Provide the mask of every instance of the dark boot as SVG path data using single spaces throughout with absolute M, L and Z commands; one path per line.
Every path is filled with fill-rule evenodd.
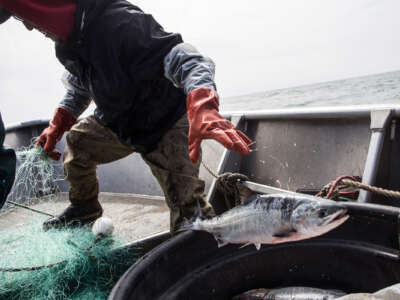
M 96 198 L 95 200 L 88 202 L 84 204 L 71 204 L 59 215 L 51 218 L 47 220 L 43 223 L 43 229 L 46 231 L 53 228 L 60 228 L 78 226 L 82 226 L 93 222 L 97 219 L 102 216 L 103 210 L 100 204 Z

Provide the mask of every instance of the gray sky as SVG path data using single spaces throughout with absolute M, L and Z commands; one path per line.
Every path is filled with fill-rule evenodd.
M 248 1 L 226 0 L 140 0 L 132 2 L 147 12 L 152 13 L 167 31 L 180 32 L 186 42 L 191 43 L 216 62 L 216 81 L 221 98 L 280 88 L 396 70 L 400 70 L 400 36 L 398 32 L 400 25 L 400 0 L 254 0 Z M 44 38 L 39 32 L 28 32 L 17 20 L 11 20 L 0 26 L 0 108 L 6 125 L 36 119 L 50 119 L 65 90 L 59 80 L 64 70 L 55 57 L 53 42 Z

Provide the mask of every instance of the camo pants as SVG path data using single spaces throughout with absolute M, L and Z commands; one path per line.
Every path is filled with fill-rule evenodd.
M 205 183 L 198 178 L 200 162 L 193 164 L 190 160 L 188 154 L 188 121 L 185 114 L 163 137 L 154 151 L 141 155 L 158 181 L 164 193 L 170 212 L 170 229 L 172 234 L 186 218 L 190 218 L 197 213 L 199 203 L 204 215 L 213 217 L 214 213 L 212 206 L 203 198 Z M 119 139 L 111 130 L 100 125 L 93 116 L 89 116 L 72 127 L 66 138 L 67 144 L 63 159 L 64 175 L 70 183 L 69 197 L 72 204 L 85 206 L 98 197 L 99 185 L 96 173 L 97 165 L 108 163 L 125 157 L 133 153 L 132 149 L 120 143 Z

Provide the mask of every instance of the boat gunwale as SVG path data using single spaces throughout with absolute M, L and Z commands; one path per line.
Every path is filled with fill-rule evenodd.
M 292 118 L 305 119 L 337 118 L 359 118 L 368 117 L 373 110 L 383 110 L 387 109 L 392 110 L 392 116 L 396 117 L 400 117 L 400 104 L 374 104 L 372 105 L 359 105 L 311 107 L 299 107 L 276 109 L 257 110 L 239 111 L 221 111 L 222 117 L 229 118 L 240 116 L 244 119 L 249 120 L 276 119 L 288 119 Z M 51 119 L 39 119 L 25 122 L 15 123 L 6 127 L 5 132 L 8 133 L 20 129 L 37 126 L 47 126 L 50 120 Z

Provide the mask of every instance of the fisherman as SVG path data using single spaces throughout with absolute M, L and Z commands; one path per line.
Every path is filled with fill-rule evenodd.
M 5 136 L 5 131 L 3 122 L 0 113 L 0 209 L 2 208 L 11 189 L 14 181 L 15 176 L 16 164 L 16 155 L 13 149 L 4 148 L 3 144 Z
M 44 229 L 63 227 L 67 225 L 91 223 L 102 215 L 103 210 L 98 200 L 99 189 L 96 174 L 97 165 L 111 162 L 127 156 L 134 152 L 140 153 L 161 186 L 170 210 L 170 227 L 172 234 L 186 218 L 190 218 L 197 212 L 199 202 L 203 215 L 214 216 L 213 207 L 203 198 L 204 182 L 198 178 L 201 153 L 200 143 L 204 139 L 213 139 L 243 155 L 249 154 L 250 139 L 218 113 L 219 100 L 214 79 L 214 64 L 212 60 L 198 52 L 192 45 L 183 42 L 180 34 L 166 32 L 151 15 L 125 0 L 52 0 L 51 4 L 46 0 L 0 0 L 0 7 L 22 21 L 29 30 L 36 29 L 55 41 L 56 56 L 66 69 L 64 80 L 67 91 L 48 126 L 36 141 L 49 156 L 56 160 L 61 156 L 54 148 L 65 132 L 69 131 L 66 137 L 67 144 L 63 158 L 64 175 L 70 184 L 69 199 L 71 204 L 59 215 L 44 222 Z M 77 123 L 77 119 L 89 105 L 92 100 L 97 106 L 94 114 Z
M 15 178 L 16 162 L 16 155 L 14 150 L 6 148 L 3 145 L 5 137 L 5 130 L 3 121 L 0 112 L 0 209 L 2 208 L 11 189 Z M 7 12 L 0 9 L 0 24 L 4 23 L 11 15 Z

